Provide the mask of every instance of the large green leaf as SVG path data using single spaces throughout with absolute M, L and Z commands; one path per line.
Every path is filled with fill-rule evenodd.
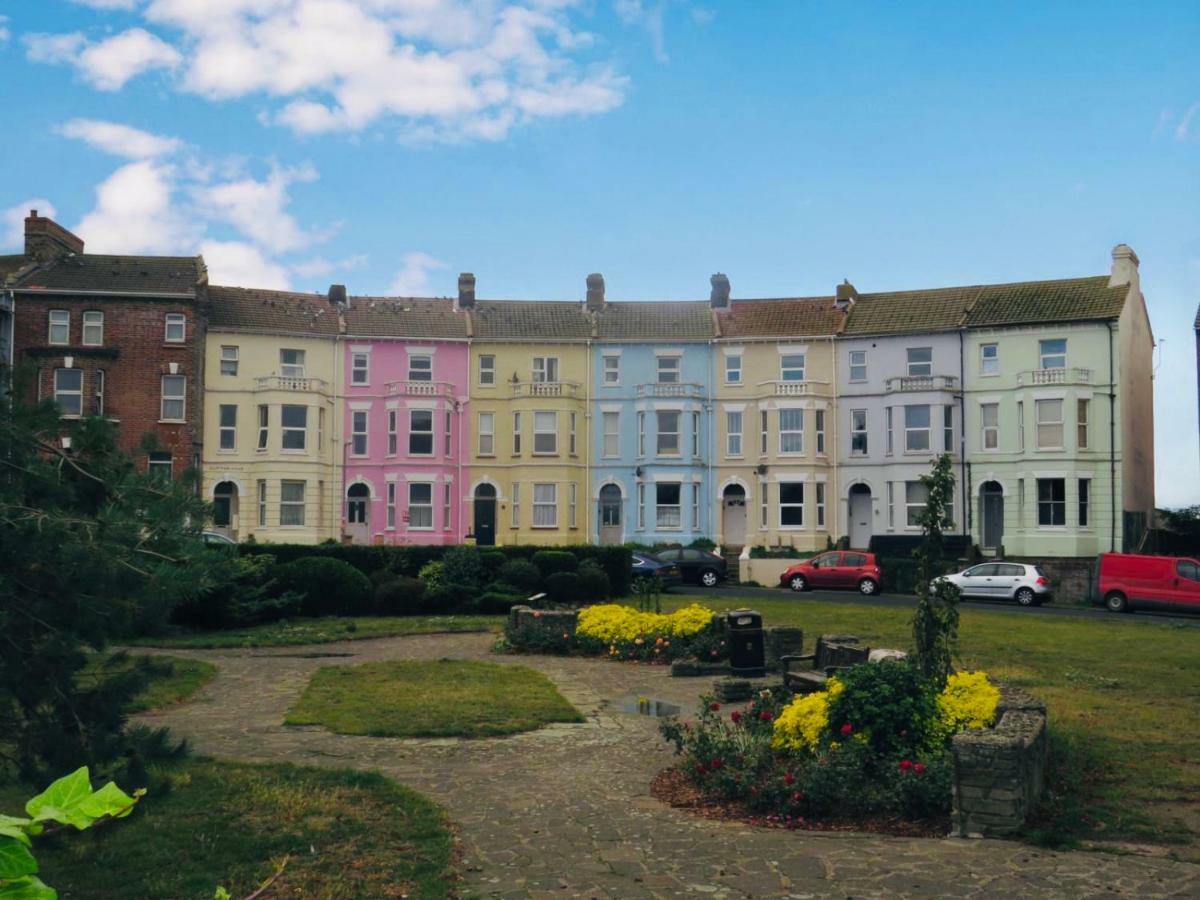
M 7 880 L 18 879 L 38 872 L 37 862 L 24 844 L 10 837 L 0 836 L 0 882 Z
M 79 810 L 95 819 L 107 816 L 119 818 L 129 814 L 136 800 L 122 790 L 112 781 L 103 787 L 80 801 Z M 135 796 L 140 796 L 142 792 L 135 792 Z
M 35 876 L 30 875 L 7 883 L 0 883 L 0 900 L 57 900 L 57 892 L 45 884 Z
M 0 814 L 0 836 L 12 837 L 27 846 L 31 844 L 29 834 L 40 834 L 41 826 L 32 823 L 31 819 L 9 816 Z
M 84 829 L 94 821 L 94 817 L 88 816 L 80 807 L 81 803 L 92 794 L 87 766 L 53 782 L 45 791 L 29 800 L 26 805 L 26 813 L 37 821 L 52 820 Z

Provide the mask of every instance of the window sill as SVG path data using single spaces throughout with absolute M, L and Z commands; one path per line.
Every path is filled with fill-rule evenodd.
M 306 449 L 287 448 L 279 450 L 281 453 L 287 455 L 308 455 L 309 451 Z
M 238 451 L 236 447 L 231 449 L 218 449 L 218 455 L 236 455 Z
M 162 346 L 165 348 L 185 348 L 187 345 L 186 341 L 164 341 Z
M 556 452 L 542 452 L 535 451 L 531 455 L 535 457 L 546 458 L 550 458 L 557 457 L 561 455 Z
M 986 373 L 980 372 L 977 377 L 982 378 L 995 378 L 1000 377 L 1001 373 Z
M 160 424 L 187 424 L 187 419 L 161 419 L 157 421 Z M 78 416 L 73 416 L 72 418 L 81 418 Z M 64 418 L 68 418 L 65 415 Z
M 430 453 L 415 453 L 411 451 L 406 455 L 410 458 L 423 459 L 431 459 L 435 458 L 436 454 Z
M 552 525 L 535 525 L 531 526 L 532 529 L 537 530 L 554 530 L 558 528 L 557 524 Z
M 1040 447 L 1035 448 L 1037 452 L 1041 452 L 1060 453 L 1065 452 L 1066 448 L 1064 447 L 1042 447 L 1038 446 Z

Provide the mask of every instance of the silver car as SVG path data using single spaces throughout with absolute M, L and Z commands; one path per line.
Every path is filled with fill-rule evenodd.
M 1051 588 L 1049 580 L 1037 565 L 1003 562 L 990 562 L 977 565 L 957 573 L 941 576 L 944 580 L 958 586 L 963 597 L 1014 600 L 1022 606 L 1038 606 L 1051 597 Z

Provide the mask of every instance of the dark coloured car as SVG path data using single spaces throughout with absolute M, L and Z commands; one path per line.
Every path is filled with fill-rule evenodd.
M 684 583 L 701 585 L 707 587 L 714 587 L 727 578 L 727 561 L 721 556 L 712 552 L 689 548 L 674 548 L 658 552 L 657 557 L 663 561 L 676 564 L 679 568 Z
M 664 589 L 682 584 L 682 580 L 679 568 L 675 564 L 664 561 L 652 555 L 636 552 L 632 556 L 632 562 L 631 583 L 635 583 L 641 577 L 657 576 Z
M 851 550 L 825 552 L 790 567 L 780 577 L 780 584 L 798 592 L 814 588 L 832 588 L 855 589 L 864 595 L 875 595 L 883 589 L 882 573 L 874 553 Z

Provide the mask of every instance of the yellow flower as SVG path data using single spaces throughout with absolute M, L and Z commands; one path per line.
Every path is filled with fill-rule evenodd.
M 829 704 L 844 690 L 844 685 L 836 679 L 827 679 L 825 691 L 798 697 L 782 710 L 773 726 L 772 748 L 796 751 L 810 751 L 816 748 L 822 736 L 828 729 Z
M 984 672 L 961 672 L 950 675 L 946 686 L 937 699 L 939 732 L 945 737 L 966 729 L 979 729 L 990 726 L 995 717 L 996 709 L 1000 699 L 1000 692 L 989 680 Z
M 611 644 L 632 642 L 646 634 L 656 634 L 662 636 L 665 646 L 669 637 L 683 637 L 698 634 L 711 626 L 713 612 L 707 608 L 694 604 L 669 614 L 639 612 L 631 607 L 618 604 L 601 604 L 586 608 L 579 613 L 577 633 L 583 636 L 595 638 Z

